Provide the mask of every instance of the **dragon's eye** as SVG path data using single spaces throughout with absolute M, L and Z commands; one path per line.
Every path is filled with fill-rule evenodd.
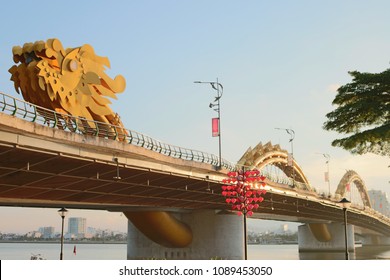
M 35 54 L 34 52 L 29 52 L 31 53 L 26 53 L 24 54 L 25 58 L 25 63 L 28 64 L 34 60 L 39 60 Z
M 27 56 L 25 60 L 25 63 L 28 64 L 32 61 L 32 58 L 29 56 Z
M 71 71 L 73 72 L 77 70 L 78 66 L 78 64 L 76 60 L 70 60 L 69 65 L 68 64 L 70 71 Z

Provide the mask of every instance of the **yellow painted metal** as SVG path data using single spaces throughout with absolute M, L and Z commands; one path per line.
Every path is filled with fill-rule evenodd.
M 45 41 L 38 41 L 24 44 L 23 47 L 17 46 L 12 48 L 14 64 L 9 70 L 16 91 L 22 94 L 25 100 L 36 105 L 62 113 L 120 127 L 115 129 L 109 126 L 109 130 L 116 134 L 128 135 L 118 115 L 112 111 L 109 106 L 111 102 L 109 98 L 117 99 L 116 94 L 124 91 L 126 84 L 124 77 L 119 75 L 112 79 L 105 72 L 106 67 L 110 67 L 110 63 L 107 57 L 101 57 L 96 55 L 92 46 L 86 44 L 80 47 L 64 49 L 61 42 L 56 38 Z M 192 242 L 192 230 L 167 212 L 128 212 L 124 214 L 133 222 L 133 224 L 148 237 L 157 243 L 167 247 L 186 247 Z M 79 128 L 86 125 L 96 129 L 96 124 L 91 121 L 79 121 Z
M 116 98 L 116 94 L 124 91 L 126 84 L 124 77 L 119 75 L 112 79 L 105 73 L 106 67 L 110 67 L 110 63 L 107 57 L 101 57 L 96 55 L 92 46 L 86 44 L 80 47 L 64 49 L 61 42 L 56 38 L 45 41 L 38 41 L 24 44 L 23 47 L 18 46 L 12 47 L 13 59 L 16 64 L 9 69 L 16 91 L 22 94 L 25 100 L 34 104 L 62 113 L 121 127 L 121 133 L 125 134 L 124 127 L 118 115 L 111 110 L 109 98 Z M 95 128 L 94 122 L 88 122 L 89 126 Z M 85 125 L 85 122 L 78 125 Z
M 344 197 L 347 190 L 347 185 L 353 183 L 355 184 L 358 190 L 363 203 L 366 207 L 372 208 L 370 199 L 368 193 L 367 188 L 364 182 L 358 173 L 352 170 L 347 170 L 346 172 L 340 181 L 336 190 L 336 194 L 340 197 Z
M 158 244 L 162 245 L 166 247 L 181 248 L 188 246 L 192 241 L 192 231 L 188 226 L 177 219 L 170 214 L 166 212 L 158 211 L 147 211 L 143 212 L 124 212 L 125 216 L 147 237 Z
M 247 150 L 238 162 L 238 165 L 242 165 L 250 167 L 254 167 L 260 170 L 262 170 L 265 166 L 275 164 L 280 164 L 276 165 L 289 177 L 293 176 L 292 175 L 292 171 L 288 164 L 288 157 L 289 155 L 287 151 L 283 149 L 281 149 L 279 145 L 272 145 L 271 141 L 263 145 L 261 142 L 254 148 L 249 147 Z M 293 166 L 295 173 L 295 180 L 298 182 L 303 183 L 308 190 L 311 191 L 311 187 L 309 182 L 303 171 L 296 161 L 294 160 L 292 161 L 294 162 Z
M 327 242 L 331 240 L 332 238 L 332 236 L 330 232 L 329 231 L 327 224 L 321 223 L 312 223 L 308 225 L 312 233 L 317 240 L 321 242 Z

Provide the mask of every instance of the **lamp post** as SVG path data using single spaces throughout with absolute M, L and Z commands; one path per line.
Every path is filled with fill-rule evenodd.
M 345 259 L 348 260 L 349 260 L 348 244 L 347 229 L 347 210 L 349 207 L 351 202 L 349 201 L 345 198 L 344 198 L 338 203 L 340 203 L 343 209 L 344 215 L 344 222 L 345 240 Z
M 330 184 L 329 162 L 330 162 L 330 155 L 328 154 L 318 153 L 321 154 L 326 158 L 327 171 L 325 175 L 325 180 L 328 184 L 328 195 L 329 199 L 331 197 Z
M 218 118 L 213 120 L 213 137 L 218 136 L 219 138 L 219 160 L 218 169 L 222 169 L 221 143 L 221 120 L 220 99 L 221 99 L 223 92 L 223 88 L 222 84 L 218 82 L 218 78 L 217 77 L 216 82 L 212 82 L 194 81 L 194 83 L 205 84 L 210 84 L 213 89 L 217 91 L 217 94 L 213 102 L 209 104 L 210 109 L 211 108 L 218 113 Z M 216 120 L 217 124 L 215 124 L 215 120 Z
M 68 210 L 62 207 L 59 211 L 58 209 L 58 214 L 61 216 L 62 220 L 61 237 L 61 247 L 60 256 L 60 260 L 63 260 L 63 250 L 64 234 L 64 219 L 68 212 Z
M 292 171 L 293 187 L 295 187 L 295 178 L 294 161 L 294 156 L 293 145 L 293 141 L 295 137 L 295 131 L 293 129 L 281 128 L 276 128 L 274 129 L 281 130 L 285 130 L 290 136 L 289 142 L 291 143 L 291 163 Z

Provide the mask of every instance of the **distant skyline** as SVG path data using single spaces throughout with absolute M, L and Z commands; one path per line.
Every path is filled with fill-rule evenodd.
M 7 233 L 26 234 L 27 232 L 36 231 L 41 227 L 54 227 L 57 233 L 61 231 L 61 217 L 57 214 L 58 209 L 44 208 L 46 209 L 23 207 L 25 208 L 5 207 L 1 207 L 0 210 L 4 212 L 9 211 L 12 213 L 12 218 L 18 221 L 17 223 L 10 223 L 4 215 L 0 220 L 0 233 Z M 68 218 L 86 218 L 86 228 L 90 227 L 103 230 L 108 229 L 112 231 L 127 232 L 127 220 L 123 214 L 118 212 L 112 213 L 105 211 L 69 209 L 69 216 L 66 217 L 64 223 L 64 231 L 66 234 L 68 227 Z M 248 229 L 256 232 L 271 231 L 277 231 L 282 223 L 288 225 L 289 230 L 297 230 L 298 224 L 290 222 L 262 221 L 248 220 Z
M 98 0 L 93 2 L 69 0 L 63 6 L 46 0 L 38 2 L 21 0 L 16 2 L 9 1 L 2 4 L 0 58 L 0 91 L 21 98 L 15 91 L 8 69 L 13 65 L 12 46 L 58 37 L 65 48 L 91 44 L 97 55 L 108 57 L 111 63 L 110 76 L 123 75 L 127 84 L 125 92 L 112 101 L 112 109 L 119 113 L 126 128 L 140 132 L 172 145 L 218 154 L 218 140 L 211 136 L 211 118 L 217 115 L 208 106 L 216 93 L 207 85 L 193 84 L 195 80 L 212 81 L 218 79 L 224 88 L 221 104 L 222 157 L 235 163 L 249 147 L 270 141 L 290 151 L 289 135 L 276 127 L 293 129 L 295 133 L 294 146 L 294 157 L 313 186 L 326 193 L 328 188 L 324 178 L 326 167 L 324 153 L 330 155 L 330 171 L 331 189 L 333 193 L 346 170 L 355 170 L 363 179 L 368 189 L 383 190 L 390 196 L 390 159 L 371 154 L 355 155 L 331 145 L 332 140 L 342 136 L 322 129 L 326 114 L 333 110 L 332 102 L 339 86 L 352 81 L 347 71 L 382 72 L 389 67 L 390 35 L 389 1 L 334 0 L 324 1 L 258 1 L 206 0 L 190 1 L 108 1 Z M 0 207 L 0 231 L 24 232 L 40 226 L 61 224 L 56 209 L 44 209 Z M 71 209 L 72 216 L 86 217 L 93 227 L 108 228 L 127 232 L 127 220 L 121 213 Z M 262 225 L 272 225 L 265 221 L 256 221 Z
M 1 234 L 16 234 L 23 235 L 32 232 L 40 231 L 40 229 L 47 228 L 54 228 L 54 233 L 58 233 L 57 234 L 61 232 L 61 222 L 56 221 L 55 224 L 46 224 L 33 228 L 35 224 L 31 224 L 31 229 L 25 232 L 18 230 L 14 231 L 8 230 L 0 231 Z M 69 224 L 71 219 L 83 218 L 86 219 L 86 226 L 85 230 L 87 231 L 91 230 L 115 232 L 127 232 L 127 228 L 123 230 L 113 229 L 106 227 L 103 228 L 99 227 L 94 227 L 88 224 L 88 219 L 83 217 L 66 217 L 64 221 L 64 233 L 70 233 L 69 228 Z M 87 213 L 83 213 L 87 215 L 89 214 Z
M 41 208 L 19 207 L 1 207 L 0 211 L 2 211 L 0 222 L 0 232 L 5 233 L 13 233 L 24 234 L 30 231 L 36 231 L 41 227 L 47 227 L 51 226 L 54 227 L 56 232 L 61 232 L 61 218 L 57 212 L 60 209 L 50 208 Z M 67 233 L 68 225 L 68 218 L 86 218 L 86 222 L 87 228 L 90 227 L 103 230 L 108 229 L 114 231 L 127 232 L 127 220 L 121 212 L 112 213 L 107 211 L 68 209 L 69 212 L 64 221 L 64 229 Z M 7 216 L 2 213 L 12 213 L 13 222 L 9 220 Z

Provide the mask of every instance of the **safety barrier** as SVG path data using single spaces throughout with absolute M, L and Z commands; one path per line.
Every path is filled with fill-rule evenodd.
M 141 133 L 110 124 L 73 116 L 44 108 L 0 92 L 0 112 L 20 118 L 31 122 L 50 127 L 84 135 L 91 135 L 102 138 L 122 141 L 133 145 L 142 147 L 170 157 L 199 162 L 205 163 L 215 166 L 219 166 L 219 157 L 215 155 L 196 150 L 189 149 L 164 143 Z M 290 178 L 273 174 L 262 170 L 261 174 L 267 177 L 270 181 L 292 187 L 297 187 L 301 189 L 309 189 L 311 188 L 302 183 L 295 182 Z M 232 171 L 242 167 L 223 159 L 222 160 L 222 167 Z
M 0 112 L 42 125 L 84 135 L 92 135 L 103 138 L 123 141 L 133 145 L 142 147 L 170 157 L 210 164 L 215 166 L 219 166 L 219 157 L 205 152 L 189 149 L 164 143 L 141 133 L 110 124 L 64 114 L 35 105 L 0 92 Z M 234 170 L 236 165 L 226 160 L 222 159 L 221 166 L 229 170 Z

